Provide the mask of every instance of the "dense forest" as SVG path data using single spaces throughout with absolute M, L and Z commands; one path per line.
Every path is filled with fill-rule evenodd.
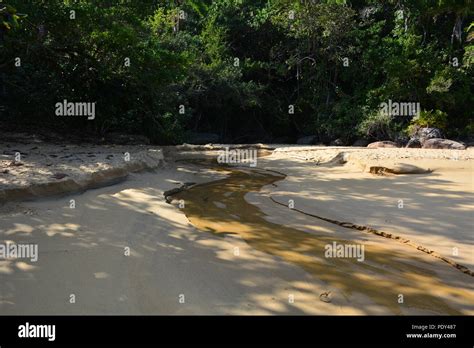
M 464 139 L 474 134 L 473 117 L 474 22 L 471 0 L 320 0 L 89 0 L 2 0 L 0 6 L 0 126 L 18 129 L 50 129 L 66 134 L 93 134 L 99 138 L 114 132 L 145 135 L 155 144 L 173 144 L 191 141 L 201 133 L 217 142 L 241 143 L 250 142 L 294 142 L 304 135 L 314 135 L 314 141 L 328 144 L 338 138 L 338 144 L 351 145 L 356 139 L 403 140 L 419 125 L 440 128 L 449 138 Z M 96 115 L 94 119 L 55 116 L 55 104 L 64 100 L 96 103 Z M 421 110 L 417 115 L 388 116 L 381 112 L 380 104 L 390 101 L 419 103 Z

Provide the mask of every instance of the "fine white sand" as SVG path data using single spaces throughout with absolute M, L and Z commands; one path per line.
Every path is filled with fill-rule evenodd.
M 44 198 L 29 202 L 13 201 L 4 203 L 0 208 L 0 240 L 18 243 L 36 243 L 39 249 L 39 260 L 0 260 L 0 314 L 393 314 L 360 292 L 349 297 L 294 264 L 252 248 L 237 235 L 222 237 L 198 230 L 191 225 L 182 211 L 164 201 L 163 192 L 189 182 L 201 183 L 222 178 L 225 174 L 208 169 L 172 163 L 177 156 L 174 149 L 164 149 L 164 161 L 151 172 L 129 175 L 128 180 L 115 185 L 74 194 Z M 280 171 L 287 175 L 286 179 L 266 188 L 259 194 L 251 193 L 246 196 L 247 201 L 258 206 L 272 222 L 293 227 L 311 233 L 315 230 L 341 235 L 350 240 L 365 240 L 369 243 L 379 243 L 410 258 L 421 258 L 441 281 L 456 285 L 472 297 L 474 290 L 472 277 L 427 254 L 389 239 L 335 226 L 272 203 L 269 196 L 282 203 L 292 199 L 299 210 L 337 220 L 370 226 L 413 241 L 474 270 L 473 239 L 473 182 L 472 151 L 401 149 L 314 148 L 287 147 L 276 150 L 273 155 L 259 159 L 258 167 Z M 379 176 L 368 173 L 370 166 L 392 166 L 397 163 L 407 163 L 434 170 L 433 173 Z M 474 314 L 474 302 L 467 303 L 461 298 L 448 298 L 447 302 L 460 313 Z M 436 308 L 414 310 L 407 306 L 404 314 L 436 314 Z M 334 302 L 327 303 L 320 300 L 320 294 L 326 291 L 334 292 Z M 442 297 L 456 296 L 443 290 L 427 289 L 432 294 Z M 349 153 L 344 164 L 338 160 L 330 161 L 341 152 Z M 215 153 L 208 152 L 191 155 L 215 157 Z M 22 184 L 28 187 L 28 173 L 24 172 Z M 75 303 L 70 303 L 71 294 L 75 294 Z M 3 188 L 13 184 L 4 180 Z M 75 201 L 75 208 L 71 210 L 71 198 Z M 403 200 L 403 208 L 399 208 L 399 200 Z

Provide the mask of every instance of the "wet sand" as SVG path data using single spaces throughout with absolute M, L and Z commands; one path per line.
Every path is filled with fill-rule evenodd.
M 128 180 L 112 186 L 27 202 L 9 202 L 0 206 L 0 240 L 18 243 L 36 243 L 40 249 L 38 262 L 23 260 L 0 260 L 0 314 L 358 314 L 474 314 L 473 277 L 458 270 L 442 260 L 401 242 L 315 218 L 311 215 L 366 226 L 402 237 L 472 269 L 474 264 L 472 229 L 472 151 L 418 151 L 320 148 L 281 148 L 260 158 L 256 169 L 232 171 L 186 163 L 187 158 L 216 158 L 215 150 L 196 151 L 191 148 L 165 148 L 163 165 L 153 172 L 129 175 Z M 324 257 L 324 246 L 333 242 L 365 245 L 365 260 Z M 367 171 L 367 166 L 390 166 L 399 161 L 433 169 L 431 173 L 410 175 L 374 175 Z M 187 183 L 202 183 L 174 196 L 184 200 L 184 209 L 167 203 L 164 194 Z M 340 162 L 342 152 L 351 152 L 345 164 Z M 294 200 L 295 209 L 286 208 L 289 199 Z M 70 294 L 76 294 L 76 304 L 69 303 Z M 404 209 L 396 208 L 400 197 L 404 202 Z M 76 200 L 75 209 L 70 208 L 70 199 Z M 185 303 L 180 302 L 180 295 L 185 295 Z M 403 295 L 404 302 L 399 304 L 399 295 Z M 131 255 L 123 255 L 128 246 Z M 83 161 L 93 161 L 84 154 Z M 26 170 L 20 178 L 28 179 Z M 459 253 L 453 256 L 453 246 Z
M 311 233 L 268 221 L 258 206 L 248 203 L 244 197 L 248 192 L 259 193 L 262 187 L 285 179 L 285 177 L 274 173 L 258 170 L 230 170 L 228 178 L 210 183 L 195 186 L 173 196 L 177 201 L 181 200 L 185 202 L 184 212 L 194 226 L 203 231 L 219 235 L 236 234 L 243 238 L 253 248 L 278 257 L 302 268 L 316 278 L 327 283 L 335 296 L 341 296 L 349 300 L 354 293 L 368 297 L 368 305 L 382 306 L 390 314 L 423 313 L 455 314 L 472 313 L 471 307 L 474 302 L 474 292 L 471 275 L 461 274 L 443 262 L 421 252 L 398 246 L 395 241 L 388 241 L 376 236 L 366 236 L 361 231 L 358 242 L 364 244 L 366 257 L 363 263 L 353 258 L 328 258 L 324 256 L 325 246 L 332 243 L 349 244 L 355 242 L 340 238 L 347 234 L 344 229 L 333 224 L 324 224 L 331 229 L 331 233 L 320 231 Z M 451 275 L 447 278 L 440 276 L 437 271 L 440 268 Z M 398 303 L 399 295 L 403 295 L 405 303 Z M 457 282 L 466 282 L 464 287 Z M 319 220 L 311 222 L 318 225 Z

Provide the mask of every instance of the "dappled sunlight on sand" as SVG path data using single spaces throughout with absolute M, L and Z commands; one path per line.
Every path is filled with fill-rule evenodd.
M 263 172 L 253 173 L 235 170 L 225 179 L 193 187 L 174 196 L 176 200 L 183 199 L 186 203 L 184 210 L 192 224 L 200 229 L 219 235 L 237 234 L 253 248 L 281 258 L 286 261 L 298 265 L 318 279 L 325 281 L 331 286 L 340 289 L 344 295 L 349 297 L 356 292 L 365 295 L 377 304 L 386 308 L 390 313 L 399 314 L 414 309 L 444 314 L 473 313 L 474 291 L 456 287 L 439 278 L 435 268 L 445 268 L 450 267 L 419 252 L 409 250 L 405 252 L 391 249 L 389 244 L 365 242 L 366 262 L 358 262 L 353 259 L 324 258 L 324 246 L 333 242 L 345 244 L 349 241 L 320 232 L 310 233 L 269 222 L 261 210 L 245 201 L 244 197 L 248 192 L 257 191 L 262 187 L 283 179 L 284 177 Z M 406 306 L 397 302 L 399 293 L 407 297 Z M 279 312 L 279 304 L 269 303 L 271 309 Z M 237 220 L 229 214 L 243 218 Z M 471 281 L 470 277 L 466 275 L 464 280 Z M 451 272 L 459 272 L 453 268 Z

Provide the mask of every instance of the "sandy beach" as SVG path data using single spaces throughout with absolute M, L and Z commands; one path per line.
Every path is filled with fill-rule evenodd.
M 146 345 L 245 344 L 303 346 L 321 345 L 409 345 L 416 343 L 472 346 L 474 307 L 474 90 L 474 19 L 471 1 L 282 1 L 219 0 L 133 1 L 40 1 L 0 0 L 0 328 L 0 348 L 40 343 Z
M 38 244 L 38 261 L 14 259 L 0 261 L 0 314 L 366 314 L 474 314 L 473 164 L 474 150 L 377 149 L 260 145 L 261 155 L 256 168 L 242 167 L 220 168 L 208 163 L 196 163 L 188 159 L 215 159 L 222 146 L 143 147 L 70 149 L 79 160 L 59 169 L 51 158 L 21 148 L 22 144 L 10 144 L 10 149 L 28 153 L 20 166 L 7 167 L 12 155 L 5 153 L 2 164 L 9 172 L 1 177 L 0 186 L 4 199 L 0 209 L 0 239 L 5 242 Z M 324 257 L 324 247 L 332 242 L 365 245 L 365 261 Z M 110 161 L 125 152 L 135 154 L 139 166 Z M 39 153 L 57 153 L 56 145 L 39 144 Z M 403 163 L 403 168 L 423 170 L 416 174 L 393 174 Z M 94 175 L 98 168 L 108 168 L 107 181 Z M 57 184 L 68 179 L 78 185 Z M 37 185 L 53 189 L 34 190 Z M 58 180 L 57 172 L 67 175 Z M 119 172 L 109 171 L 121 167 Z

